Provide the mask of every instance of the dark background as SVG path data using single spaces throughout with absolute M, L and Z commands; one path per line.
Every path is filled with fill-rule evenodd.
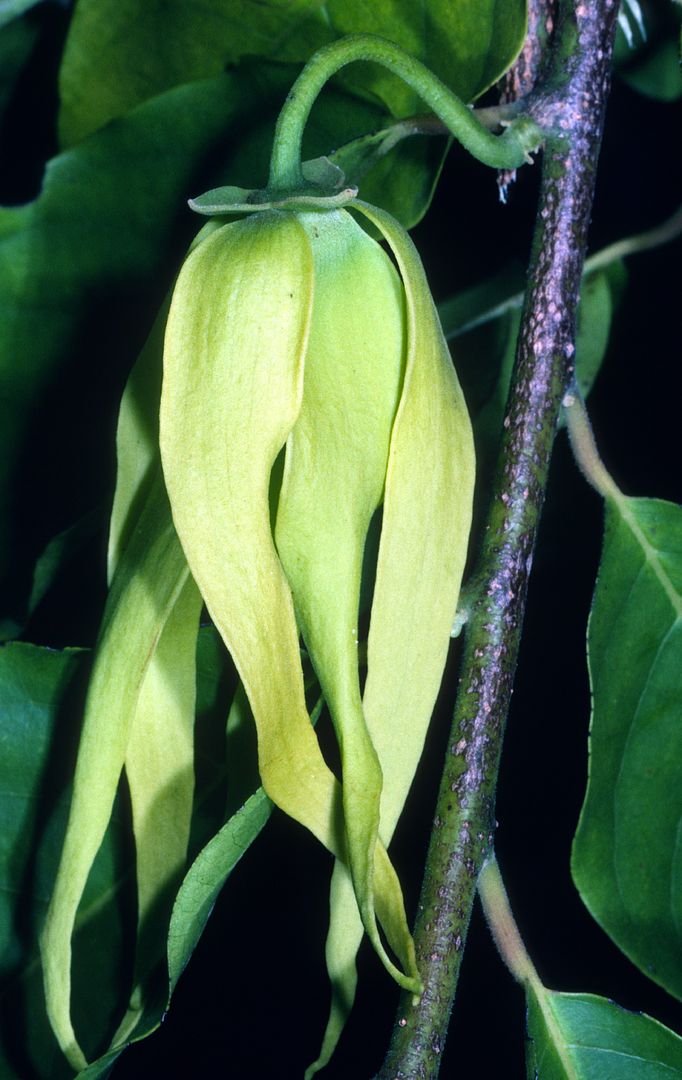
M 505 745 L 497 809 L 497 852 L 521 932 L 544 981 L 554 989 L 595 992 L 652 1015 L 682 1032 L 682 1008 L 635 969 L 591 920 L 570 881 L 570 846 L 585 787 L 589 706 L 584 637 L 601 540 L 602 503 L 575 469 L 563 433 L 558 436 L 531 583 L 522 650 Z M 123 1055 L 114 1072 L 120 1080 L 167 1075 L 297 1078 L 316 1053 L 328 1010 L 323 952 L 330 859 L 306 833 L 277 814 L 231 878 L 175 995 L 171 1011 L 160 1032 Z M 629 285 L 614 324 L 607 359 L 588 403 L 604 460 L 626 493 L 680 500 L 678 337 L 680 294 L 678 267 L 682 246 L 679 241 L 665 249 L 628 259 Z M 498 203 L 494 175 L 454 149 L 447 160 L 431 211 L 414 233 L 437 299 L 485 278 L 514 254 L 526 258 L 532 233 L 538 170 L 523 170 L 506 207 Z M 647 100 L 616 79 L 609 106 L 590 237 L 590 251 L 659 223 L 675 209 L 681 192 L 680 107 Z M 524 998 L 499 960 L 476 906 L 441 1076 L 523 1077 Z M 44 161 L 55 152 L 56 71 L 68 15 L 51 6 L 40 13 L 45 25 L 40 44 L 0 133 L 0 202 L 24 202 L 38 192 Z M 104 591 L 101 532 L 42 605 L 25 638 L 48 645 L 91 644 Z M 327 1077 L 366 1079 L 380 1067 L 398 995 L 370 950 L 362 947 L 358 1003 Z M 419 776 L 392 850 L 411 908 L 415 906 L 457 674 L 455 647 Z

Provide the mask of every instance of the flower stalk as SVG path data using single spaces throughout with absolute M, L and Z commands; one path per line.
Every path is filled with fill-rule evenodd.
M 314 102 L 327 81 L 346 65 L 358 61 L 372 61 L 389 69 L 411 87 L 458 141 L 479 160 L 495 168 L 515 169 L 529 159 L 529 153 L 537 148 L 542 138 L 542 130 L 527 116 L 520 117 L 508 126 L 502 135 L 495 135 L 476 117 L 470 108 L 424 65 L 390 41 L 375 36 L 358 34 L 342 38 L 317 52 L 306 65 L 290 91 L 277 123 L 270 166 L 269 188 L 273 190 L 288 190 L 300 188 L 304 182 L 301 166 L 301 148 L 303 131 Z

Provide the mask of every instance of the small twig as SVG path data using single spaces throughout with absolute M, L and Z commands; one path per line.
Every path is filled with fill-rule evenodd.
M 608 245 L 586 258 L 583 267 L 583 277 L 597 272 L 624 258 L 660 247 L 682 236 L 682 204 L 671 216 L 653 228 L 629 237 L 625 237 Z M 464 322 L 454 325 L 450 329 L 444 328 L 447 340 L 451 341 L 478 327 L 501 317 L 510 312 L 521 308 L 524 300 L 524 292 L 520 291 L 506 297 L 494 306 L 480 312 Z M 446 309 L 451 301 L 446 301 L 441 308 Z
M 492 847 L 496 782 L 503 736 L 515 670 L 529 574 L 561 400 L 572 374 L 575 341 L 575 320 L 610 73 L 610 64 L 618 6 L 615 0 L 594 0 L 590 3 L 564 1 L 554 43 L 553 90 L 533 103 L 533 110 L 543 129 L 552 131 L 545 149 L 540 199 L 526 299 L 493 496 L 476 575 L 478 594 L 467 629 L 459 691 L 439 795 L 415 929 L 417 956 L 426 989 L 418 1006 L 403 996 L 380 1080 L 432 1080 L 438 1075 L 478 874 Z

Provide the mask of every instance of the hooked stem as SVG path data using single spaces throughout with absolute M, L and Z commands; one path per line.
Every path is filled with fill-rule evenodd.
M 373 61 L 387 68 L 412 88 L 458 141 L 481 162 L 494 168 L 515 169 L 530 160 L 529 152 L 538 148 L 543 136 L 542 131 L 535 122 L 525 115 L 511 123 L 501 135 L 492 134 L 477 118 L 471 109 L 423 64 L 390 41 L 371 35 L 359 34 L 344 37 L 321 49 L 312 56 L 292 87 L 277 122 L 270 167 L 269 189 L 294 189 L 302 185 L 301 148 L 303 131 L 314 102 L 327 81 L 342 68 L 355 61 Z

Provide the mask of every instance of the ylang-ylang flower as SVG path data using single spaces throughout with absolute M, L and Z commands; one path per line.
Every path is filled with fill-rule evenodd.
M 160 437 L 163 468 L 175 525 L 192 574 L 243 681 L 257 727 L 259 767 L 264 788 L 274 803 L 313 832 L 337 859 L 331 924 L 347 971 L 351 969 L 363 925 L 387 968 L 401 984 L 419 993 L 420 984 L 397 878 L 386 851 L 415 770 L 444 667 L 469 534 L 474 468 L 472 436 L 467 411 L 417 253 L 404 230 L 387 213 L 355 200 L 351 208 L 264 210 L 221 226 L 191 252 L 177 280 L 166 330 Z M 300 644 L 309 654 L 336 732 L 341 765 L 338 779 L 325 762 L 306 707 Z M 366 650 L 358 649 L 363 627 L 359 593 L 363 574 L 374 578 Z M 382 516 L 376 565 L 363 568 L 368 530 L 378 511 Z M 361 222 L 383 235 L 389 253 L 362 228 Z M 390 958 L 376 923 L 396 957 Z

